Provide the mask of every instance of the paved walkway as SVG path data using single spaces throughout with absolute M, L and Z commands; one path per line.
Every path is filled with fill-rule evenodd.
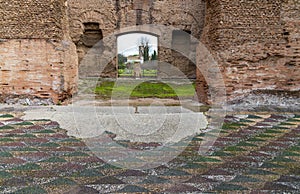
M 222 193 L 284 193 L 300 193 L 300 114 L 287 113 L 283 114 L 259 114 L 227 115 L 221 133 L 207 156 L 198 155 L 197 150 L 204 134 L 197 135 L 185 150 L 175 159 L 154 169 L 144 170 L 132 170 L 118 168 L 108 164 L 93 155 L 93 154 L 81 140 L 67 135 L 66 130 L 60 128 L 58 123 L 48 120 L 22 120 L 18 114 L 12 113 L 0 113 L 0 193 L 116 193 Z M 135 144 L 128 142 L 122 142 L 124 146 L 134 147 L 142 150 L 143 144 Z M 209 135 L 216 135 L 212 130 Z M 110 134 L 112 138 L 115 134 Z

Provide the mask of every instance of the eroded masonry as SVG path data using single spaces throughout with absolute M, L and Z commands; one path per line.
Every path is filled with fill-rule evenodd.
M 46 99 L 51 98 L 55 102 L 62 101 L 77 92 L 78 81 L 79 77 L 117 77 L 117 71 L 116 60 L 112 60 L 108 65 L 96 60 L 82 62 L 85 55 L 96 43 L 115 32 L 131 26 L 141 26 L 145 24 L 154 24 L 174 27 L 200 40 L 213 55 L 222 73 L 225 83 L 227 96 L 230 101 L 241 98 L 252 92 L 263 93 L 272 93 L 283 92 L 287 94 L 298 92 L 300 88 L 300 3 L 296 0 L 257 0 L 251 1 L 233 0 L 229 1 L 221 0 L 120 0 L 56 0 L 50 1 L 42 0 L 0 1 L 0 86 L 1 96 L 33 96 Z M 177 52 L 173 50 L 165 48 L 159 44 L 159 61 L 172 64 L 189 78 L 196 78 L 198 95 L 201 102 L 209 103 L 210 90 L 203 74 L 206 70 L 198 71 L 193 63 Z M 191 50 L 191 57 L 196 57 L 196 44 L 184 35 L 174 31 L 168 39 L 176 45 L 185 46 Z M 164 63 L 160 63 L 160 77 L 173 77 L 164 71 Z M 158 38 L 162 37 L 162 32 L 155 34 Z M 104 53 L 94 53 L 95 57 Z M 105 71 L 97 71 L 103 67 Z M 213 68 L 206 71 L 214 71 Z

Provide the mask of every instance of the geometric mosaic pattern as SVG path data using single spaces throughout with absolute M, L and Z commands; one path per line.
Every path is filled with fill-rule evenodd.
M 81 140 L 67 135 L 65 130 L 59 128 L 58 123 L 47 120 L 40 120 L 24 121 L 13 114 L 0 114 L 0 193 L 125 193 L 240 193 L 299 193 L 300 189 L 300 115 L 291 113 L 281 114 L 252 114 L 232 115 L 226 116 L 225 122 L 218 138 L 208 155 L 202 156 L 197 154 L 199 144 L 202 140 L 203 134 L 196 135 L 182 154 L 171 161 L 154 169 L 144 170 L 133 170 L 117 168 L 106 163 L 93 155 Z M 209 135 L 216 135 L 212 130 Z

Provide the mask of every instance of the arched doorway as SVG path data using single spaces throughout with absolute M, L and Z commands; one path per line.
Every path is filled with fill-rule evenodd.
M 156 34 L 145 32 L 130 32 L 128 33 L 118 34 L 117 39 L 117 54 L 118 52 L 117 61 L 118 77 L 140 78 L 143 77 L 157 77 L 158 64 L 157 62 L 159 54 L 158 46 L 159 38 Z
M 100 28 L 99 23 L 95 22 L 86 22 L 82 24 L 84 29 L 82 35 L 81 35 L 79 40 L 76 44 L 77 48 L 78 59 L 79 65 L 79 75 L 82 77 L 88 77 L 93 76 L 92 72 L 90 71 L 91 67 L 96 67 L 97 65 L 97 61 L 93 59 L 95 58 L 102 53 L 102 49 L 100 48 L 95 48 L 97 45 L 97 43 L 103 39 L 103 34 L 101 29 Z M 90 59 L 91 60 L 83 61 L 83 60 L 88 52 L 89 52 L 91 48 L 94 48 L 98 52 L 93 53 L 95 57 Z

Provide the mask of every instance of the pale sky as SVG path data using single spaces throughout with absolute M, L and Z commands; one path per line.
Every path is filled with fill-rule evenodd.
M 150 50 L 149 54 L 151 55 L 155 49 L 157 52 L 157 48 L 158 42 L 157 37 L 148 34 L 136 33 L 132 33 L 130 34 L 126 34 L 118 37 L 117 43 L 118 45 L 118 53 L 120 53 L 126 56 L 137 54 L 139 54 L 138 45 L 139 41 L 141 37 L 145 37 L 150 40 L 149 41 Z

